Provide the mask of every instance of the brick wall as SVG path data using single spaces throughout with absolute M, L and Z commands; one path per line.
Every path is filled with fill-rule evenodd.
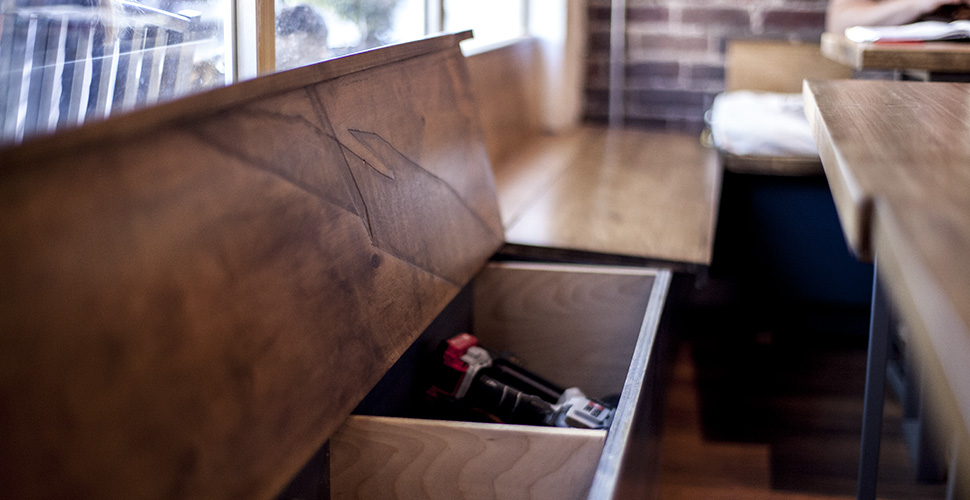
M 699 132 L 703 126 L 703 114 L 716 94 L 724 90 L 724 56 L 726 41 L 734 38 L 753 39 L 757 38 L 817 41 L 823 30 L 826 0 L 627 0 L 625 113 L 627 125 L 659 129 Z M 589 30 L 584 115 L 588 121 L 606 122 L 608 106 L 610 0 L 587 0 Z

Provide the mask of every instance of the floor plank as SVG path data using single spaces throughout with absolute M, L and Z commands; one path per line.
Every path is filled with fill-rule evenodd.
M 662 446 L 661 473 L 661 499 L 666 500 L 843 500 L 855 497 L 863 389 L 856 372 L 864 369 L 865 357 L 864 345 L 857 342 L 812 348 L 779 345 L 762 335 L 747 346 L 756 354 L 749 354 L 744 370 L 761 370 L 761 376 L 768 381 L 743 400 L 753 403 L 754 410 L 739 408 L 722 411 L 723 403 L 706 404 L 707 391 L 725 389 L 702 379 L 718 373 L 729 372 L 729 368 L 706 366 L 711 360 L 700 352 L 709 348 L 703 342 L 684 342 L 679 350 L 670 381 Z M 885 428 L 880 471 L 879 498 L 905 500 L 943 498 L 943 485 L 920 483 L 915 482 L 900 430 L 901 414 L 898 404 L 890 398 L 887 402 Z M 725 416 L 720 427 L 729 427 L 747 414 L 761 411 L 767 413 L 757 420 L 764 428 L 757 432 L 733 432 L 723 429 L 705 429 L 705 422 L 717 422 L 719 414 Z M 732 395 L 728 391 L 714 400 L 722 400 Z

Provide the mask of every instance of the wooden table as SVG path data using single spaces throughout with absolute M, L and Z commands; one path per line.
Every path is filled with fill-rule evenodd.
M 970 85 L 951 83 L 874 81 L 857 80 L 849 81 L 805 82 L 806 109 L 848 242 L 860 258 L 876 258 L 878 275 L 889 295 L 890 303 L 899 307 L 902 319 L 914 332 L 915 349 L 934 395 L 940 398 L 940 413 L 946 425 L 962 437 L 964 455 L 970 427 L 970 237 L 970 113 Z M 964 460 L 960 476 L 966 482 L 970 467 Z
M 497 192 L 507 241 L 523 250 L 534 248 L 545 256 L 553 249 L 613 256 L 670 263 L 675 267 L 702 268 L 710 265 L 720 190 L 721 171 L 713 150 L 702 146 L 696 135 L 661 133 L 636 130 L 582 127 L 568 133 L 544 137 L 530 142 L 529 146 L 505 161 L 494 165 Z
M 821 39 L 821 51 L 826 57 L 857 70 L 904 70 L 915 72 L 922 79 L 928 80 L 947 78 L 943 75 L 966 74 L 970 73 L 970 44 L 954 42 L 922 42 L 888 43 L 856 42 L 850 40 L 840 33 L 823 33 Z

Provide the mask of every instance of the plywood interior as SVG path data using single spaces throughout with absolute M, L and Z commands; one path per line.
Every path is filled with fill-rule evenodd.
M 520 263 L 492 263 L 475 279 L 474 328 L 483 344 L 493 349 L 513 353 L 527 368 L 564 387 L 578 386 L 590 397 L 599 398 L 620 394 L 626 378 L 635 344 L 640 333 L 655 276 L 653 270 L 638 268 L 611 268 L 596 266 L 564 266 Z
M 558 500 L 585 498 L 593 478 L 607 431 L 519 426 L 374 417 L 352 416 L 331 440 L 331 499 L 406 499 L 505 498 Z
M 463 331 L 476 335 L 484 347 L 513 356 L 529 370 L 563 387 L 579 386 L 589 397 L 602 398 L 620 394 L 628 374 L 631 358 L 642 328 L 656 273 L 652 269 L 515 262 L 495 262 L 487 265 L 471 284 L 443 312 L 398 361 L 358 408 L 355 413 L 401 417 L 438 418 L 429 412 L 424 397 L 428 365 L 440 362 L 432 356 L 440 342 Z
M 643 373 L 630 375 L 630 371 L 646 371 L 646 358 L 631 368 L 631 360 L 638 340 L 644 334 L 648 305 L 658 272 L 642 268 L 506 262 L 490 263 L 395 365 L 359 410 L 388 416 L 352 415 L 331 439 L 331 477 L 333 498 L 499 498 L 558 499 L 585 498 L 598 466 L 602 467 L 606 431 L 483 423 L 446 421 L 425 413 L 431 419 L 397 418 L 401 414 L 421 415 L 421 410 L 395 392 L 407 392 L 412 397 L 423 398 L 423 388 L 401 377 L 420 378 L 420 364 L 430 362 L 422 356 L 440 341 L 469 327 L 485 347 L 510 353 L 539 375 L 563 386 L 578 386 L 592 398 L 617 394 L 625 388 L 633 392 L 632 401 L 641 389 Z M 633 422 L 615 421 L 610 436 L 623 440 Z

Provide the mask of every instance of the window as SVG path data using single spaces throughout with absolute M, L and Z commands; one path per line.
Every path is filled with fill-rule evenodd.
M 473 29 L 475 38 L 464 43 L 466 47 L 471 48 L 481 47 L 520 37 L 526 34 L 526 3 L 522 0 L 496 0 L 480 1 L 458 0 L 444 0 L 444 31 L 452 32 Z
M 526 0 L 490 0 L 486 2 L 475 0 L 285 0 L 276 13 L 276 69 L 281 70 L 312 63 L 324 59 L 400 41 L 416 39 L 431 33 L 440 31 L 453 32 L 471 29 L 475 30 L 475 38 L 465 43 L 470 47 L 479 47 L 525 35 L 526 17 Z
M 0 18 L 0 145 L 19 142 L 26 137 L 66 128 L 225 83 L 231 72 L 232 57 L 226 50 L 226 36 L 229 0 L 164 0 L 142 3 L 126 0 L 16 0 L 3 4 Z
M 329 58 L 444 31 L 475 30 L 475 39 L 465 43 L 481 46 L 525 35 L 525 0 L 235 0 L 0 0 L 0 146 L 17 143 L 30 136 L 52 132 L 262 73 L 301 66 Z
M 287 0 L 276 8 L 276 69 L 281 70 L 317 62 L 321 60 L 404 40 L 416 39 L 425 35 L 424 13 L 425 7 L 424 0 Z

